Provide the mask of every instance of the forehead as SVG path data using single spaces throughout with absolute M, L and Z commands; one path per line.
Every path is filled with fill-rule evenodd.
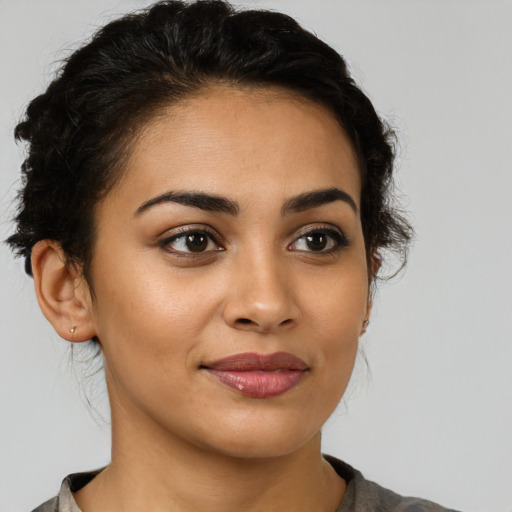
M 355 151 L 339 122 L 327 108 L 282 89 L 274 88 L 241 88 L 217 86 L 181 101 L 158 114 L 144 126 L 131 148 L 125 171 L 118 187 L 118 194 L 134 201 L 152 197 L 166 190 L 200 190 L 210 193 L 238 197 L 243 205 L 245 196 L 261 195 L 266 200 L 299 194 L 305 191 L 335 186 L 347 190 L 359 204 L 360 178 Z

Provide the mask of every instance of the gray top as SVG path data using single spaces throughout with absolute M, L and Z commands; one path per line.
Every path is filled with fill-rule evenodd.
M 347 483 L 347 488 L 341 504 L 334 512 L 457 512 L 452 509 L 447 509 L 429 501 L 410 497 L 404 497 L 384 488 L 373 482 L 365 479 L 361 473 L 342 461 L 330 456 L 325 456 L 326 460 L 333 466 L 336 471 Z M 83 487 L 95 477 L 101 470 L 91 472 L 72 474 L 65 478 L 58 495 L 36 508 L 33 512 L 81 512 L 74 499 L 72 493 Z

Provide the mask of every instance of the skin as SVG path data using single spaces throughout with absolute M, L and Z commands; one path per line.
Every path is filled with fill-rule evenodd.
M 35 245 L 32 258 L 37 295 L 43 311 L 61 336 L 77 343 L 98 336 L 103 351 L 112 415 L 112 464 L 74 496 L 83 512 L 115 510 L 190 511 L 203 509 L 206 502 L 210 511 L 336 510 L 347 485 L 321 456 L 320 429 L 341 399 L 352 372 L 359 339 L 369 314 L 368 273 L 359 211 L 360 178 L 354 149 L 334 116 L 325 108 L 278 89 L 240 89 L 217 86 L 174 106 L 148 123 L 134 143 L 123 178 L 96 208 L 97 230 L 91 272 L 94 296 L 78 271 L 68 267 L 58 243 L 46 240 Z M 242 352 L 269 353 L 285 351 L 302 359 L 309 367 L 296 387 L 278 396 L 266 398 L 247 397 L 212 378 L 200 365 Z M 169 191 L 203 193 L 224 197 L 239 206 L 237 214 L 210 211 L 173 202 L 161 202 L 136 213 L 148 201 Z M 283 215 L 282 208 L 291 197 L 334 186 L 352 197 L 356 210 L 347 201 L 336 200 Z M 191 254 L 182 237 L 169 241 L 181 228 L 202 229 L 206 226 L 215 234 L 216 240 L 208 240 L 205 251 Z M 326 250 L 306 244 L 305 233 L 314 230 L 324 236 Z M 349 246 L 339 246 L 325 228 L 344 233 Z

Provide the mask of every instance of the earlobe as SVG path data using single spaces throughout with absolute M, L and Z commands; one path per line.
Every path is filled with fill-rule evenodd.
M 368 266 L 369 270 L 369 282 L 368 299 L 365 318 L 362 323 L 360 333 L 360 337 L 366 332 L 369 322 L 371 312 L 373 304 L 372 291 L 372 284 L 376 278 L 382 264 L 382 258 L 378 252 L 379 251 L 374 251 L 371 256 L 369 262 Z
M 367 303 L 365 317 L 362 323 L 360 332 L 359 336 L 361 336 L 365 333 L 370 322 L 370 318 L 371 312 L 373 306 L 373 302 L 370 297 Z
M 76 271 L 66 264 L 66 259 L 60 244 L 51 240 L 41 240 L 34 245 L 31 258 L 35 290 L 39 305 L 44 315 L 62 338 L 74 342 L 80 342 L 89 340 L 96 335 L 92 321 L 90 295 L 82 277 L 77 275 Z
M 361 330 L 360 332 L 360 336 L 361 336 L 365 333 L 367 328 L 369 324 L 369 319 L 365 319 L 362 324 Z

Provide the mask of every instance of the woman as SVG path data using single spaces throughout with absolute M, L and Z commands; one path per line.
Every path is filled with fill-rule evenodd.
M 92 340 L 103 355 L 112 416 L 112 462 L 102 471 L 69 476 L 58 495 L 36 511 L 167 510 L 309 510 L 313 511 L 447 510 L 428 501 L 402 497 L 368 481 L 346 463 L 321 455 L 319 431 L 345 392 L 354 364 L 359 339 L 370 320 L 372 287 L 381 266 L 383 250 L 404 250 L 411 228 L 389 205 L 393 155 L 389 134 L 367 98 L 349 77 L 342 57 L 286 16 L 262 11 L 236 12 L 223 2 L 166 2 L 109 24 L 68 60 L 60 75 L 30 105 L 15 134 L 29 144 L 16 231 L 8 242 L 26 261 L 26 271 L 33 276 L 40 308 L 60 336 L 74 343 Z

